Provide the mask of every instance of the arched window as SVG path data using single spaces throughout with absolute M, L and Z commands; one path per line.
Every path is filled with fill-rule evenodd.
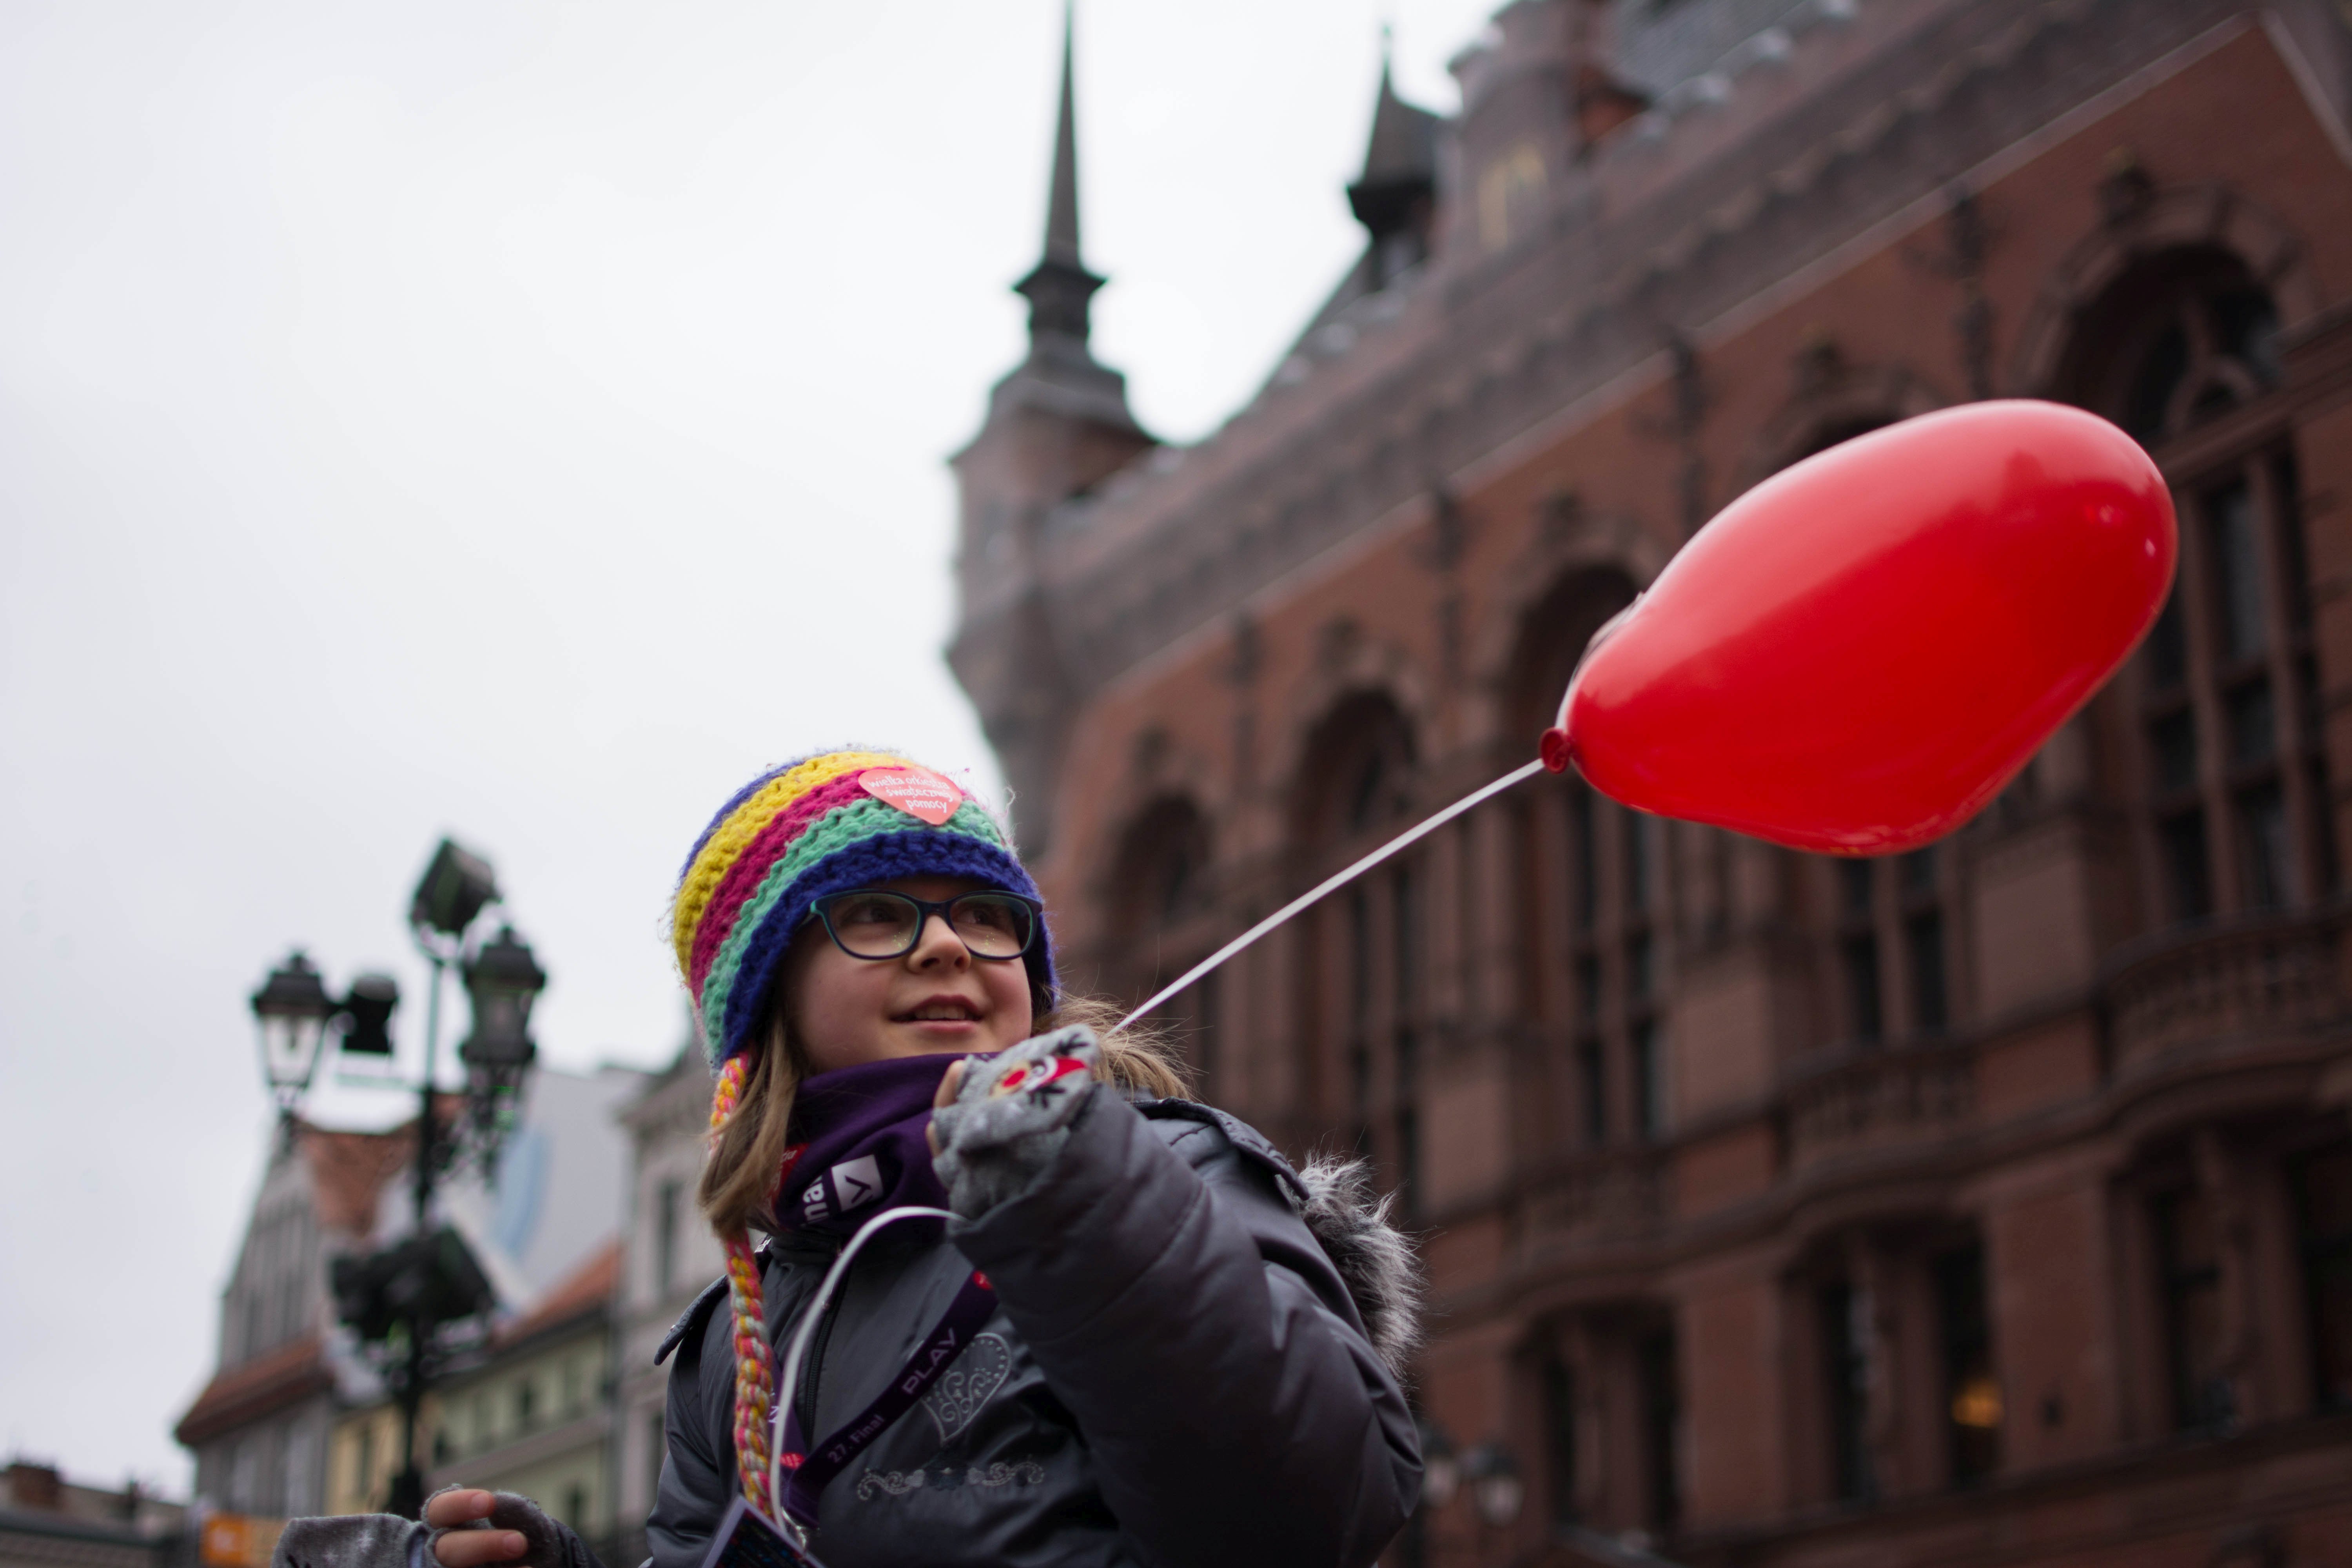
M 1208 823 L 1191 799 L 1168 795 L 1148 805 L 1125 832 L 1114 865 L 1114 928 L 1123 936 L 1136 936 L 1175 923 L 1196 910 L 1203 893 L 1203 878 L 1211 858 Z
M 2242 423 L 2209 436 L 2205 426 L 2264 397 L 2280 382 L 2277 312 L 2269 296 L 2232 256 L 2209 247 L 2189 247 L 2151 258 L 2117 280 L 2084 315 L 2077 351 L 2065 369 L 2074 398 L 2127 428 L 2168 468 L 2182 532 L 2176 588 L 2135 663 L 2129 688 L 2138 780 L 2134 801 L 2153 923 L 2310 902 L 2334 883 L 2298 481 L 2291 446 L 2281 433 Z
M 2062 374 L 2079 401 L 2115 420 L 2151 450 L 2279 384 L 2278 313 L 2269 295 L 2227 251 L 2192 246 L 2148 258 L 2120 279 L 2084 313 L 2076 349 Z
M 1559 968 L 1553 984 L 1530 985 L 1531 992 L 1566 997 L 1567 1026 L 1547 1091 L 1555 1121 L 1584 1146 L 1658 1136 L 1666 1125 L 1663 1026 L 1668 920 L 1667 833 L 1661 820 L 1616 805 L 1570 774 L 1549 784 L 1537 807 L 1535 855 L 1549 868 L 1536 879 L 1566 889 L 1565 907 L 1556 907 L 1557 942 L 1529 945 L 1533 962 Z M 1530 734 L 1549 723 L 1591 635 L 1635 596 L 1632 580 L 1619 570 L 1601 568 L 1578 571 L 1560 582 L 1528 616 L 1520 638 L 1518 706 Z
M 1302 970 L 1314 1054 L 1313 1077 L 1326 1087 L 1327 1114 L 1352 1128 L 1358 1149 L 1374 1159 L 1410 1211 L 1418 1200 L 1421 1142 L 1418 1110 L 1422 1041 L 1427 1029 L 1423 928 L 1425 875 L 1420 856 L 1409 854 L 1378 869 L 1309 913 L 1305 939 L 1315 960 Z M 1340 701 L 1316 727 L 1306 748 L 1293 816 L 1307 875 L 1321 875 L 1368 851 L 1412 823 L 1414 813 L 1415 748 L 1410 724 L 1385 693 L 1360 692 Z
M 1204 955 L 1199 935 L 1183 928 L 1208 907 L 1212 844 L 1209 821 L 1191 799 L 1170 795 L 1150 802 L 1140 811 L 1121 837 L 1109 884 L 1109 928 L 1114 936 L 1113 963 L 1123 990 L 1138 1002 Z M 1164 1005 L 1164 1016 L 1191 1058 L 1200 1089 L 1209 1093 L 1217 1070 L 1219 993 L 1214 973 Z

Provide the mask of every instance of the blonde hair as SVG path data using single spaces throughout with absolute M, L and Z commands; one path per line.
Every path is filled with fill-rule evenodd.
M 782 1177 L 791 1112 L 799 1083 L 808 1074 L 804 1054 L 786 1026 L 781 985 L 764 1040 L 746 1053 L 740 1092 L 731 1114 L 715 1131 L 697 1193 L 698 1204 L 716 1233 L 725 1239 L 753 1228 L 770 1229 L 776 1187 Z M 1188 1098 L 1185 1068 L 1163 1028 L 1142 1021 L 1116 1035 L 1108 1033 L 1126 1010 L 1109 998 L 1066 994 L 1032 1026 L 1035 1034 L 1076 1024 L 1093 1027 L 1101 1042 L 1101 1078 L 1121 1089 L 1158 1098 Z

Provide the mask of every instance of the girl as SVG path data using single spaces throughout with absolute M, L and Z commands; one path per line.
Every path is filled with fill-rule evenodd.
M 1162 1049 L 1132 1033 L 1097 1039 L 1098 1010 L 1060 999 L 1036 888 L 994 821 L 950 780 L 887 752 L 842 750 L 764 773 L 730 800 L 694 846 L 674 900 L 675 951 L 718 1075 L 711 1152 L 698 1195 L 726 1248 L 729 1272 L 679 1320 L 659 1351 L 672 1362 L 665 1462 L 648 1529 L 652 1568 L 699 1568 L 734 1500 L 797 1521 L 826 1568 L 1045 1564 L 1351 1567 L 1371 1563 L 1401 1527 L 1418 1493 L 1420 1459 L 1400 1377 L 1415 1333 L 1412 1264 L 1356 1163 L 1293 1166 L 1244 1124 L 1185 1099 Z M 434 1500 L 428 1523 L 478 1528 L 435 1537 L 444 1568 L 475 1568 L 523 1554 L 520 1534 L 488 1529 L 488 1493 L 454 1491 Z M 848 1238 L 877 1214 L 909 1205 L 952 1212 L 876 1231 L 811 1321 L 812 1298 Z M 808 1348 L 779 1421 L 769 1407 L 786 1347 L 804 1325 Z

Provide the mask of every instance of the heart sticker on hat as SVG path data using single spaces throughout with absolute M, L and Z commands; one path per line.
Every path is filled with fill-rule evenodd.
M 945 825 L 962 802 L 963 793 L 953 781 L 928 768 L 911 766 L 869 769 L 860 775 L 861 785 L 869 795 L 934 826 Z

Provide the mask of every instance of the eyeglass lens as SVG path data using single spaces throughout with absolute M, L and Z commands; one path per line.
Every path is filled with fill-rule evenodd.
M 864 958 L 895 958 L 911 950 L 918 942 L 926 910 L 912 898 L 890 892 L 856 892 L 832 900 L 824 912 L 832 933 L 848 953 Z M 1030 944 L 1034 912 L 1020 900 L 1002 894 L 978 893 L 961 895 L 944 905 L 950 927 L 976 957 L 1009 959 L 1022 954 Z

